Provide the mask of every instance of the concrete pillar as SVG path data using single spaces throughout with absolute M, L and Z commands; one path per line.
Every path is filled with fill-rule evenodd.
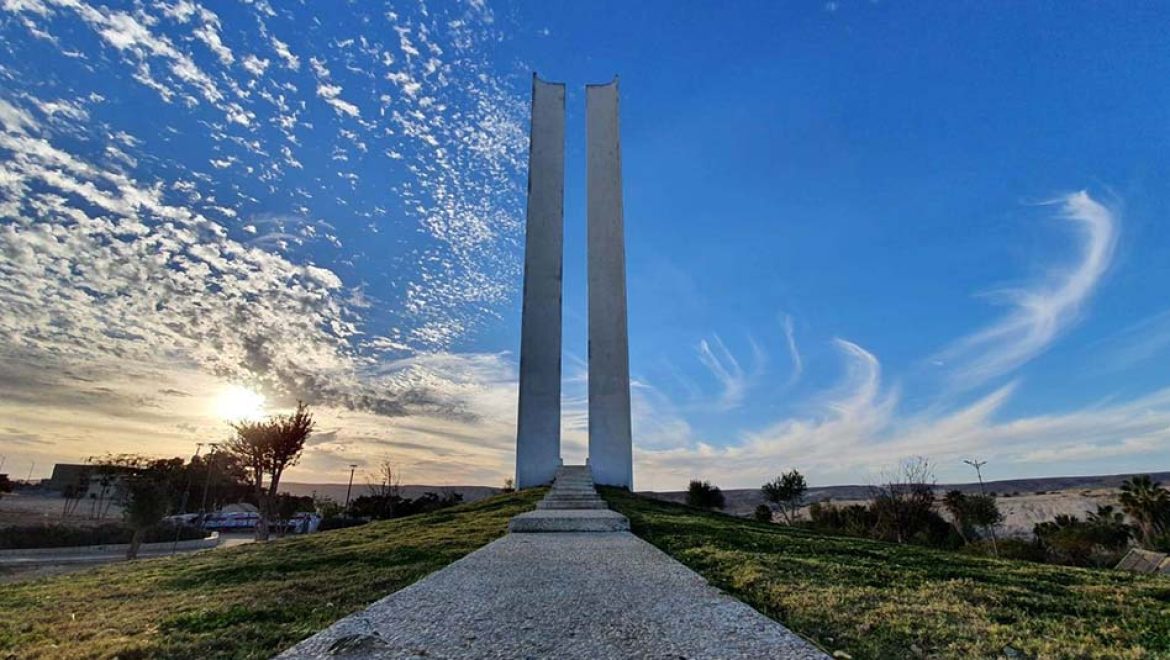
M 564 84 L 543 82 L 533 75 L 523 302 L 520 359 L 519 405 L 517 439 L 516 487 L 524 488 L 551 483 L 560 464 L 563 221 L 565 90 Z
M 587 216 L 589 408 L 589 462 L 595 483 L 629 488 L 633 486 L 624 232 L 622 197 L 618 83 L 616 79 L 609 84 L 587 86 Z

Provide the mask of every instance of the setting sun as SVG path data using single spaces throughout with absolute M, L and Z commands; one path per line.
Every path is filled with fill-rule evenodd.
M 260 394 L 247 388 L 237 385 L 230 385 L 215 398 L 215 411 L 218 416 L 228 421 L 237 421 L 258 419 L 264 415 L 265 398 Z

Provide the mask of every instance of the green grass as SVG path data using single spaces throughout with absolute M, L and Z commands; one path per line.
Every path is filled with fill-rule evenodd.
M 116 657 L 125 659 L 145 657 L 201 657 L 266 658 L 372 602 L 411 583 L 503 535 L 510 517 L 533 508 L 545 491 L 536 489 L 408 518 L 200 554 L 126 563 L 27 583 L 0 586 L 0 657 L 38 658 Z
M 631 519 L 632 531 L 707 578 L 712 583 L 831 652 L 841 650 L 856 658 L 969 657 L 978 658 L 1003 656 L 1005 646 L 1032 657 L 1170 657 L 1170 578 L 984 558 L 922 548 L 833 536 L 735 518 L 635 496 L 619 490 L 602 489 L 611 506 Z

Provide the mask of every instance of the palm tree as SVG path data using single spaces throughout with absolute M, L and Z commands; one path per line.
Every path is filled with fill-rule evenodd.
M 1148 475 L 1134 476 L 1123 483 L 1119 499 L 1123 510 L 1137 523 L 1144 545 L 1149 546 L 1153 538 L 1164 531 L 1170 518 L 1170 492 L 1161 487 L 1160 483 L 1152 481 Z

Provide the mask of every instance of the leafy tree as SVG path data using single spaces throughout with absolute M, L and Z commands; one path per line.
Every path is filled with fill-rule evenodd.
M 1123 510 L 1136 522 L 1142 544 L 1149 548 L 1156 537 L 1165 533 L 1170 525 L 1170 493 L 1157 482 L 1152 481 L 1148 475 L 1134 476 L 1121 485 L 1120 502 Z
M 759 504 L 754 511 L 754 519 L 760 522 L 772 522 L 773 516 L 772 508 L 765 504 Z
M 285 470 L 299 461 L 305 442 L 316 427 L 313 417 L 305 402 L 299 402 L 296 411 L 290 415 L 276 415 L 260 421 L 246 421 L 233 424 L 236 435 L 225 443 L 225 449 L 237 457 L 248 470 L 260 511 L 259 519 L 256 528 L 256 539 L 262 541 L 269 540 L 269 523 L 274 513 L 279 482 Z
M 763 485 L 761 490 L 766 500 L 777 505 L 787 524 L 791 525 L 796 520 L 799 510 L 803 504 L 805 494 L 807 490 L 807 484 L 804 476 L 794 468 L 770 482 Z
M 973 534 L 971 523 L 966 517 L 967 509 L 967 498 L 962 491 L 954 489 L 947 492 L 942 499 L 942 504 L 944 508 L 951 516 L 954 527 L 966 544 L 971 541 Z
M 147 530 L 158 525 L 169 510 L 167 486 L 164 474 L 150 471 L 149 468 L 127 477 L 124 486 L 123 508 L 125 519 L 134 531 L 127 553 L 127 560 L 136 560 L 142 542 Z
M 6 493 L 12 492 L 14 488 L 14 485 L 7 474 L 0 474 L 0 499 Z
M 692 480 L 689 484 L 686 500 L 688 505 L 699 508 L 714 509 L 722 509 L 725 505 L 725 498 L 720 488 L 711 484 L 709 481 Z
M 144 538 L 148 531 L 158 525 L 171 509 L 172 496 L 184 461 L 178 458 L 159 459 L 133 454 L 119 454 L 90 459 L 99 474 L 107 475 L 113 486 L 112 500 L 116 500 L 122 507 L 124 519 L 134 532 L 127 553 L 127 560 L 136 559 Z

